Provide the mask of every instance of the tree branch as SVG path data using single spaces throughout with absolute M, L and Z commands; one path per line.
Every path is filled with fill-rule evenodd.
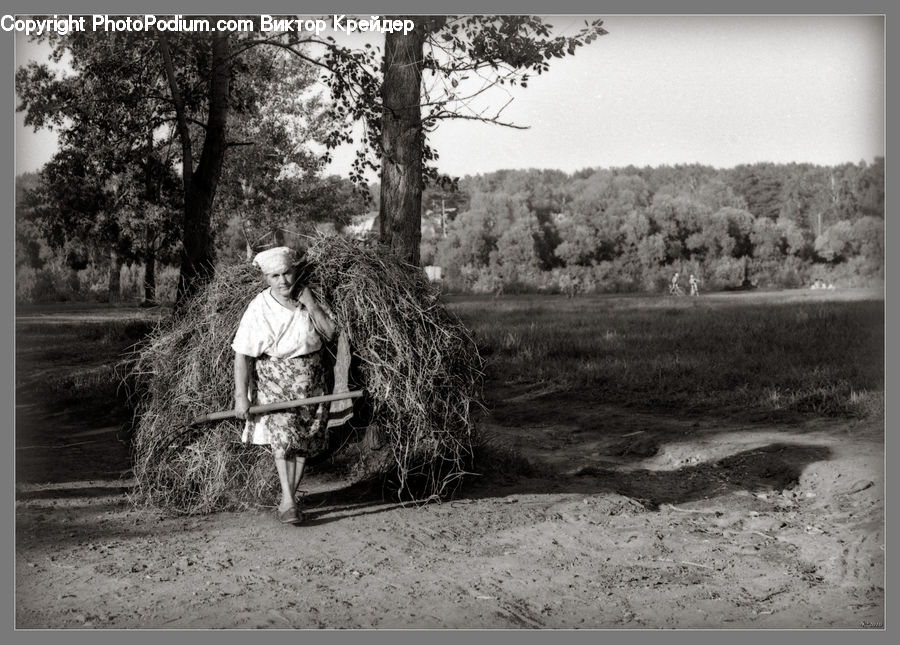
M 189 194 L 191 179 L 193 172 L 192 147 L 186 114 L 185 105 L 175 76 L 174 67 L 167 38 L 164 32 L 158 30 L 157 34 L 159 49 L 163 59 L 164 67 L 176 113 L 176 122 L 182 146 L 182 178 L 184 185 L 185 195 Z
M 522 130 L 528 130 L 532 126 L 525 126 L 499 120 L 498 117 L 486 117 L 474 115 L 462 115 L 447 110 L 431 115 L 423 120 L 431 121 L 436 120 L 455 119 L 470 120 L 497 125 L 513 129 Z

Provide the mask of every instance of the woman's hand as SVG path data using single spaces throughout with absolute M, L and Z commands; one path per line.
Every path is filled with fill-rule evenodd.
M 250 374 L 252 370 L 252 361 L 251 357 L 236 352 L 234 363 L 235 399 L 235 417 L 246 420 L 249 416 L 250 403 L 248 394 L 250 378 Z
M 328 341 L 333 340 L 337 329 L 323 309 L 315 299 L 308 287 L 305 287 L 299 296 L 299 300 L 306 308 L 309 312 L 316 331 Z
M 249 410 L 251 406 L 249 399 L 246 395 L 235 395 L 235 416 L 240 419 L 246 420 L 250 417 Z
M 308 309 L 313 309 L 317 304 L 313 295 L 311 291 L 308 286 L 304 287 L 298 298 L 299 302 L 304 305 Z

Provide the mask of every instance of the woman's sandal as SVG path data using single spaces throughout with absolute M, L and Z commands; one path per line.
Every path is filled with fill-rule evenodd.
M 284 511 L 277 511 L 277 517 L 280 522 L 285 524 L 297 525 L 303 523 L 303 515 L 295 506 Z

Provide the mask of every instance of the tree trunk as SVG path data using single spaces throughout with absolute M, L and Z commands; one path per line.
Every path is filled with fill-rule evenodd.
M 109 255 L 108 284 L 108 300 L 111 304 L 121 301 L 121 269 L 123 262 L 114 245 L 110 250 Z
M 142 306 L 156 306 L 155 244 L 156 236 L 154 227 L 148 225 L 145 230 L 143 251 L 144 259 L 144 273 L 143 286 L 144 296 Z M 146 140 L 146 161 L 144 169 L 144 199 L 147 204 L 159 205 L 161 198 L 161 178 L 156 177 L 154 171 L 155 166 L 154 151 L 154 136 L 152 131 L 147 133 Z
M 426 32 L 427 18 L 416 17 L 414 29 L 410 33 L 390 32 L 385 35 L 384 76 L 382 92 L 383 109 L 381 131 L 382 164 L 381 175 L 380 224 L 379 233 L 381 243 L 391 248 L 401 259 L 414 265 L 420 264 L 421 218 L 421 202 L 423 186 L 423 162 L 422 158 L 424 139 L 421 117 L 420 98 L 423 63 L 423 48 Z
M 208 96 L 208 116 L 202 150 L 196 168 L 184 178 L 185 194 L 181 263 L 175 307 L 180 307 L 212 274 L 214 262 L 214 248 L 212 242 L 211 221 L 212 207 L 218 182 L 220 177 L 226 149 L 226 133 L 231 75 L 229 62 L 230 48 L 228 33 L 218 32 L 212 35 L 210 78 Z M 182 109 L 178 119 L 186 123 L 186 116 Z
M 156 286 L 155 263 L 155 252 L 148 243 L 145 253 L 144 260 L 144 266 L 145 270 L 143 283 L 144 289 L 144 295 L 143 306 L 151 306 L 156 304 Z

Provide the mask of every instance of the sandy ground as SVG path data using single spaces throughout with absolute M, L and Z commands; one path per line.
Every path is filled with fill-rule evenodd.
M 269 509 L 195 517 L 168 517 L 131 508 L 124 497 L 129 485 L 127 448 L 115 437 L 118 428 L 62 414 L 50 419 L 35 403 L 17 405 L 15 566 L 15 622 L 18 629 L 365 628 L 567 629 L 746 628 L 880 629 L 884 623 L 884 447 L 882 423 L 824 420 L 777 424 L 659 414 L 605 406 L 586 392 L 535 391 L 496 383 L 488 389 L 493 412 L 479 422 L 499 442 L 517 449 L 537 466 L 534 476 L 513 478 L 488 472 L 454 501 L 419 506 L 390 503 L 319 472 L 303 481 L 308 522 L 298 527 L 279 525 Z

